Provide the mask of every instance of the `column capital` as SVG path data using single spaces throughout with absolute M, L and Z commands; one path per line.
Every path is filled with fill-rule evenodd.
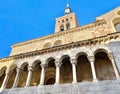
M 45 64 L 41 64 L 40 65 L 42 68 L 46 68 L 48 66 Z
M 34 69 L 34 67 L 32 66 L 28 66 L 28 70 L 31 71 L 35 70 Z
M 71 60 L 70 58 L 71 64 L 75 64 L 76 66 L 77 62 L 75 58 L 71 58 Z
M 60 63 L 55 63 L 56 67 L 61 67 L 62 64 Z
M 94 62 L 95 61 L 95 57 L 93 56 L 87 56 L 87 57 L 90 62 Z
M 10 75 L 12 72 L 12 70 L 6 70 L 5 73 L 6 75 Z
M 108 53 L 109 60 L 110 59 L 114 59 L 114 57 L 112 53 Z

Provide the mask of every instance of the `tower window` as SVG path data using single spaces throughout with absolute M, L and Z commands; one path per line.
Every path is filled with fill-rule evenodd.
M 60 31 L 64 31 L 64 26 L 62 24 L 60 27 Z
M 64 20 L 61 21 L 64 22 Z
M 68 21 L 68 18 L 65 20 Z
M 120 23 L 119 23 L 115 25 L 116 31 L 119 32 L 120 32 Z
M 70 23 L 66 24 L 66 29 L 69 30 L 70 28 L 70 24 L 68 24 Z

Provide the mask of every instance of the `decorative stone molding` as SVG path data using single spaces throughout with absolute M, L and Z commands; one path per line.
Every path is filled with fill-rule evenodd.
M 58 62 L 55 61 L 56 68 L 57 67 L 61 67 L 62 63 Z
M 91 29 L 104 24 L 108 24 L 104 21 L 106 20 L 99 20 L 99 21 L 86 25 L 79 27 L 78 27 L 74 29 L 74 28 L 70 30 L 68 30 L 64 32 L 60 32 L 47 36 L 41 38 L 33 39 L 35 40 L 30 40 L 26 42 L 19 43 L 12 46 L 12 48 L 15 48 L 16 47 L 25 45 L 30 44 L 41 41 L 50 39 L 55 37 L 64 36 L 64 35 L 69 33 L 78 32 L 83 30 L 87 30 L 91 28 Z
M 41 64 L 39 65 L 43 68 L 47 68 L 47 65 L 45 64 Z
M 41 54 L 42 55 L 48 53 L 54 52 L 62 50 L 66 49 L 64 50 L 68 49 L 81 47 L 89 45 L 94 45 L 99 43 L 100 45 L 101 41 L 106 40 L 107 41 L 112 39 L 113 38 L 117 39 L 118 37 L 120 40 L 120 32 L 115 32 L 117 33 L 112 33 L 104 36 L 95 38 L 82 41 L 74 42 L 68 44 L 56 46 L 57 47 L 53 47 L 40 50 L 33 51 L 31 52 L 23 53 L 16 55 L 15 55 L 1 59 L 0 58 L 0 63 L 8 62 L 12 60 L 22 59 L 21 58 L 23 59 L 27 57 L 31 57 L 36 56 Z
M 108 53 L 108 56 L 110 60 L 113 59 L 114 59 L 114 57 L 112 53 Z
M 71 64 L 75 64 L 76 66 L 77 62 L 75 58 L 72 58 L 71 60 L 70 58 Z
M 34 67 L 32 66 L 28 66 L 28 70 L 31 71 L 35 70 L 34 69 Z
M 91 62 L 94 62 L 95 60 L 94 56 L 88 56 L 88 60 Z

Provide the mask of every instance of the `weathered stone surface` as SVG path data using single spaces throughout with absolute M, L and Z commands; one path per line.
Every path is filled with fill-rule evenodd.
M 86 82 L 73 84 L 69 84 L 55 85 L 42 86 L 34 87 L 20 88 L 6 89 L 0 94 L 120 94 L 120 80 L 105 80 L 107 81 L 91 82 Z
M 111 42 L 110 45 L 112 51 L 114 56 L 115 61 L 119 71 L 120 73 L 120 62 L 119 64 L 120 60 L 120 42 L 119 41 L 117 42 Z

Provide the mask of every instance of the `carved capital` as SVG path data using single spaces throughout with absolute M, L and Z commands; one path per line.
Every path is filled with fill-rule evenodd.
M 114 59 L 114 57 L 112 53 L 109 53 L 108 55 L 109 59 Z
M 42 68 L 46 68 L 48 66 L 45 64 L 40 64 Z
M 94 56 L 88 56 L 88 60 L 91 62 L 94 62 L 95 60 Z
M 32 66 L 28 66 L 28 70 L 31 71 L 35 70 L 34 69 L 34 67 Z
M 72 58 L 71 60 L 70 58 L 71 64 L 75 64 L 76 66 L 77 62 L 75 58 Z
M 59 60 L 56 60 L 55 63 L 56 67 L 61 67 L 62 64 L 61 64 Z
M 7 75 L 9 75 L 13 72 L 10 70 L 6 70 L 5 73 Z

